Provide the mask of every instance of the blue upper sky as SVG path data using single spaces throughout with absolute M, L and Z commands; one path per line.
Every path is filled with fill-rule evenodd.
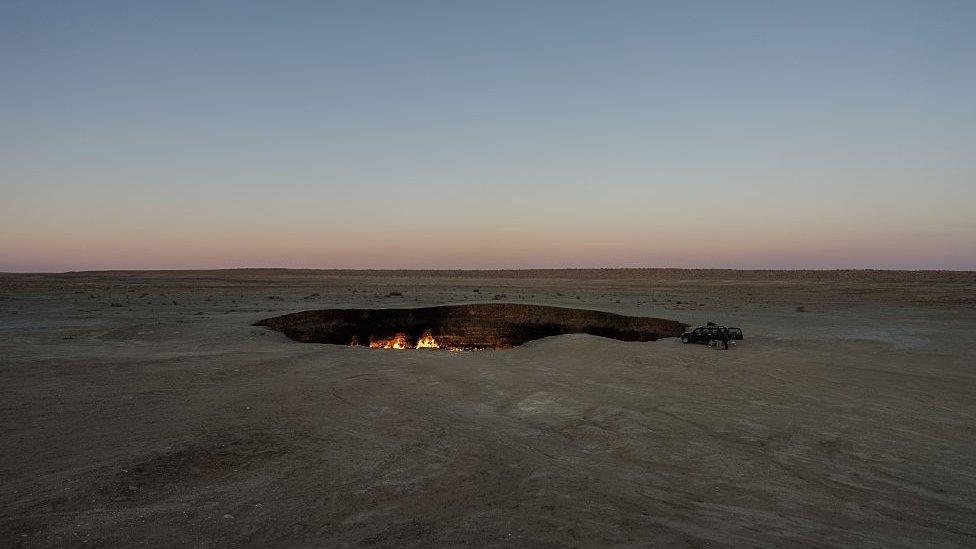
M 355 267 L 501 267 L 638 266 L 976 268 L 976 2 L 97 2 L 3 1 L 0 12 L 0 271 L 100 268 L 264 266 Z

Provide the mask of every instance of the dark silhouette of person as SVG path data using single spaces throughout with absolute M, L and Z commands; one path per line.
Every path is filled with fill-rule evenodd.
M 720 332 L 721 340 L 724 350 L 729 350 L 729 333 L 727 329 L 721 329 Z

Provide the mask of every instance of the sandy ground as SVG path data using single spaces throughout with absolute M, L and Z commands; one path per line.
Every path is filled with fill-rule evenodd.
M 976 547 L 976 273 L 643 271 L 560 271 L 475 273 L 256 271 L 0 275 L 0 546 L 267 546 L 594 545 Z M 508 350 L 468 353 L 380 350 L 297 343 L 250 323 L 277 314 L 315 308 L 452 304 L 497 301 L 582 307 L 696 323 L 712 320 L 742 326 L 748 339 L 728 352 L 669 340 L 629 343 L 583 335 L 558 336 Z

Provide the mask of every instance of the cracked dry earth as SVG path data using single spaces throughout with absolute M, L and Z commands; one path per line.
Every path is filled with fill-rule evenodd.
M 647 271 L 415 272 L 251 271 L 0 275 L 0 546 L 378 546 L 487 545 L 554 546 L 597 545 L 724 546 L 970 547 L 976 545 L 976 276 L 972 273 Z M 507 302 L 582 308 L 698 324 L 710 320 L 740 325 L 747 340 L 727 352 L 670 339 L 641 343 L 575 334 L 539 339 L 511 349 L 458 353 L 304 344 L 251 324 L 263 318 L 311 309 L 405 307 L 494 302 Z

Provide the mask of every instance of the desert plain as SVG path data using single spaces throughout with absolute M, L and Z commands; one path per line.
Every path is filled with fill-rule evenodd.
M 0 275 L 0 547 L 415 546 L 976 547 L 976 272 L 637 270 L 417 271 L 231 270 Z M 726 351 L 668 340 L 628 342 L 582 334 L 554 336 L 512 348 L 485 351 L 399 350 L 302 343 L 253 324 L 270 316 L 315 309 L 413 307 L 487 302 L 551 305 L 678 320 L 692 327 L 710 321 L 742 327 L 746 340 Z

